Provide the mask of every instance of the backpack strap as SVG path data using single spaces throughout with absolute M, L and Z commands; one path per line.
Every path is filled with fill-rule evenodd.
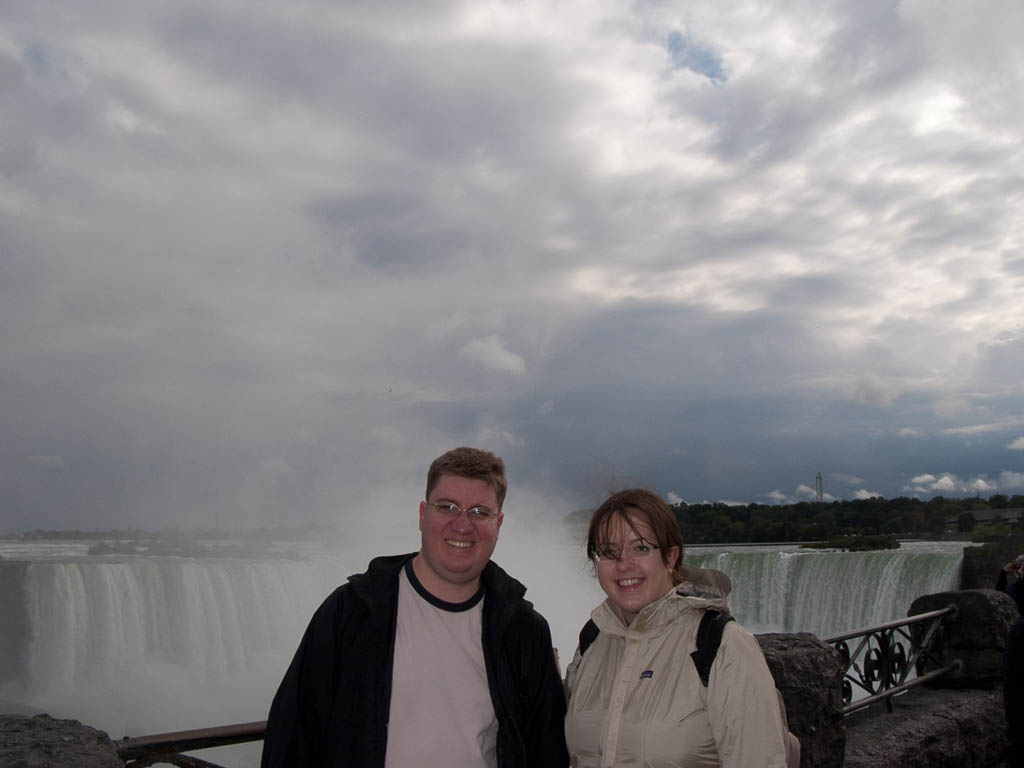
M 728 613 L 709 608 L 704 612 L 698 628 L 696 642 L 696 650 L 691 655 L 704 688 L 708 686 L 710 669 L 719 648 L 723 632 L 727 623 L 735 619 Z
M 582 657 L 587 649 L 592 643 L 599 633 L 599 629 L 593 619 L 589 619 L 580 631 L 579 638 L 579 652 Z

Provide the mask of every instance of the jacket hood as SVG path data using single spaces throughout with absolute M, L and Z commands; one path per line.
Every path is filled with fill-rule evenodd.
M 703 569 L 695 566 L 684 565 L 685 580 L 676 587 L 676 591 L 683 596 L 703 599 L 715 602 L 715 605 L 708 605 L 719 610 L 730 611 L 732 586 L 729 576 L 723 572 L 715 569 Z M 723 607 L 717 603 L 725 603 Z

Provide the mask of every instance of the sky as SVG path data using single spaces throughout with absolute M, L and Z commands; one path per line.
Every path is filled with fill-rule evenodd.
M 674 502 L 784 503 L 812 499 L 818 471 L 828 499 L 1024 494 L 1024 5 L 1012 0 L 645 2 L 530 0 L 307 2 L 97 0 L 0 4 L 0 533 L 47 528 L 259 527 L 382 517 L 421 500 L 427 464 L 450 446 L 469 444 L 493 450 L 508 462 L 510 508 L 552 518 L 596 504 L 612 489 L 643 484 Z

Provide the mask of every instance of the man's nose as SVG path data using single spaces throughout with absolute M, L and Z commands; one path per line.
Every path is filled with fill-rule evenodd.
M 469 511 L 460 508 L 457 512 L 451 524 L 456 531 L 461 532 L 467 532 L 473 529 L 473 525 L 469 515 Z

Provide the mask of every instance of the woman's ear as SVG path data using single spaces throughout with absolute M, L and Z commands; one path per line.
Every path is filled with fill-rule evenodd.
M 681 549 L 677 546 L 673 546 L 668 551 L 668 562 L 669 570 L 675 570 L 679 564 L 679 562 L 681 555 Z

